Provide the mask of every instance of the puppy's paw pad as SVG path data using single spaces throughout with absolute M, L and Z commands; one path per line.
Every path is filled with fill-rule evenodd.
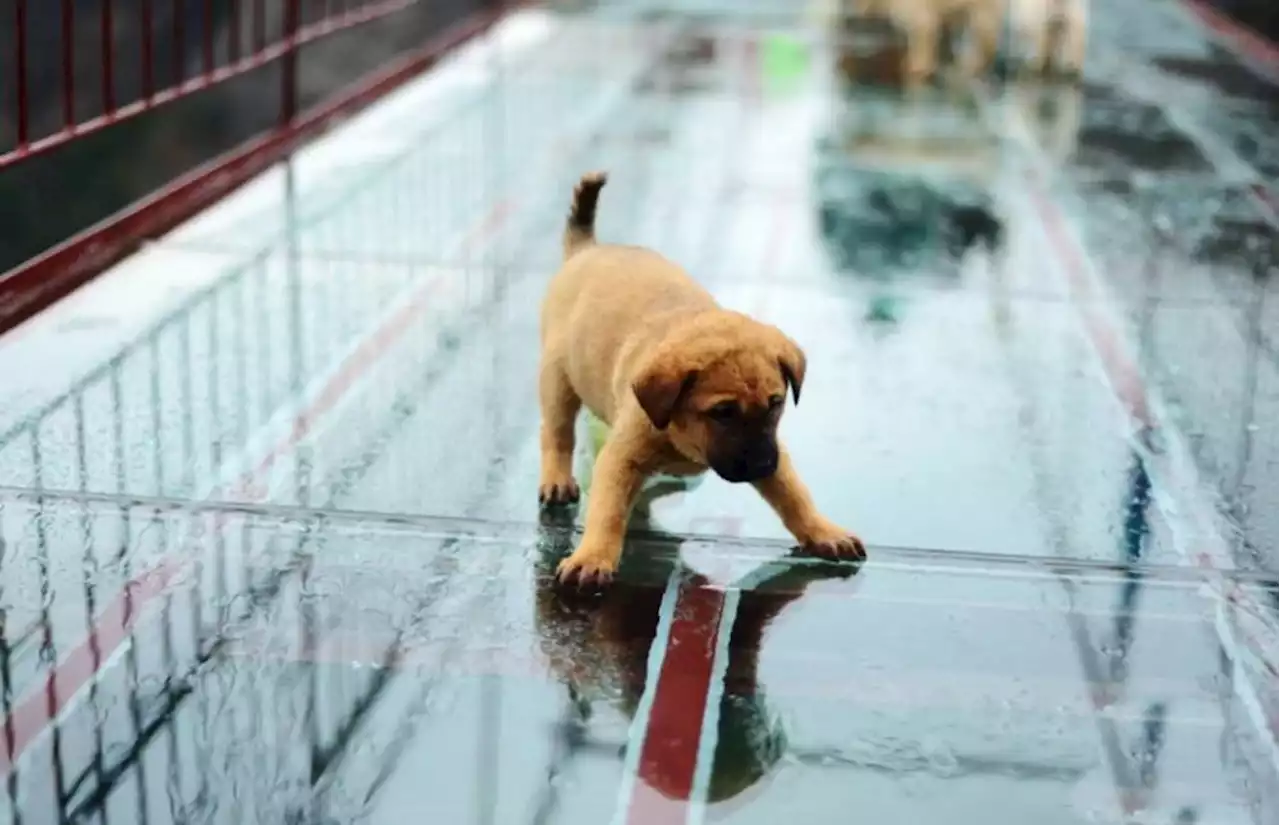
M 565 480 L 540 484 L 538 494 L 539 503 L 545 506 L 554 506 L 571 504 L 579 501 L 581 495 L 579 486 L 574 479 L 570 478 Z
M 575 585 L 580 588 L 594 587 L 598 588 L 606 586 L 611 583 L 618 567 L 616 561 L 595 556 L 585 556 L 575 553 L 560 562 L 557 568 L 557 580 L 562 585 Z
M 845 534 L 808 542 L 804 545 L 804 549 L 807 553 L 824 558 L 844 560 L 864 560 L 867 556 L 865 544 L 858 536 L 851 534 Z

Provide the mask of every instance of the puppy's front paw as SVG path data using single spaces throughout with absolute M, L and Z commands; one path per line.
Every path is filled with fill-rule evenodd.
M 575 550 L 571 555 L 560 562 L 557 569 L 557 579 L 562 585 L 575 584 L 579 587 L 590 586 L 599 587 L 609 584 L 617 571 L 620 554 L 591 546 L 584 543 Z
M 578 501 L 580 497 L 580 488 L 573 476 L 569 475 L 564 477 L 552 478 L 544 478 L 540 483 L 538 493 L 539 503 L 545 506 L 557 506 L 570 504 Z
M 803 536 L 798 536 L 806 553 L 824 558 L 861 560 L 866 558 L 866 550 L 863 541 L 855 535 L 824 519 L 805 530 Z

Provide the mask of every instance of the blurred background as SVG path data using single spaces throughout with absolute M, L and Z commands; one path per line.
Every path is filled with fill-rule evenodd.
M 706 818 L 775 825 L 803 801 L 805 820 L 989 823 L 1271 822 L 1275 820 L 1278 481 L 1275 8 L 1236 0 L 1018 0 L 1003 17 L 996 59 L 974 77 L 959 71 L 973 23 L 949 19 L 938 40 L 939 70 L 913 87 L 905 76 L 912 29 L 870 2 L 587 0 L 0 0 L 0 776 L 0 822 L 405 822 L 429 814 L 447 822 L 694 823 Z M 865 569 L 811 567 L 785 554 L 787 536 L 761 501 L 717 481 L 657 491 L 641 508 L 618 593 L 585 603 L 556 592 L 548 575 L 574 533 L 537 510 L 536 312 L 573 182 L 599 166 L 612 171 L 600 213 L 600 236 L 654 246 L 684 264 L 725 303 L 782 326 L 804 343 L 813 373 L 783 432 L 825 512 L 866 537 L 874 555 Z M 1077 9 L 1083 60 L 1035 60 L 1036 33 L 1060 50 L 1072 24 L 1052 9 Z

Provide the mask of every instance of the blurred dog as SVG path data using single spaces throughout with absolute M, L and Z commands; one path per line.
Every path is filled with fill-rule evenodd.
M 1008 0 L 1012 28 L 1023 48 L 1029 51 L 1028 69 L 1039 74 L 1047 74 L 1055 70 L 1064 76 L 1079 77 L 1082 72 L 1085 54 L 1087 30 L 1087 0 Z
M 576 187 L 563 238 L 564 263 L 550 283 L 542 306 L 539 388 L 542 421 L 539 499 L 546 506 L 576 502 L 581 492 L 572 472 L 576 418 L 584 403 L 611 431 L 597 459 L 581 544 L 559 567 L 560 580 L 602 584 L 611 579 L 618 566 L 630 509 L 646 478 L 655 474 L 696 475 L 710 468 L 727 481 L 752 483 L 803 547 L 819 556 L 860 558 L 866 555 L 862 541 L 821 515 L 775 434 L 789 390 L 798 404 L 807 363 L 801 348 L 777 328 L 723 308 L 679 266 L 647 248 L 596 243 L 594 225 L 598 196 L 607 176 L 599 172 L 585 176 Z
M 941 37 L 952 31 L 966 30 L 970 37 L 969 49 L 960 59 L 959 67 L 965 78 L 975 78 L 992 68 L 999 47 L 1006 9 L 1006 0 L 840 0 L 839 13 L 844 20 L 856 18 L 889 19 L 906 35 L 907 43 L 903 75 L 908 85 L 917 85 L 935 76 L 939 67 Z

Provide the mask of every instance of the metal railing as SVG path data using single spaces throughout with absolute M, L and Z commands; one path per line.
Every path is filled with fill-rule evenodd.
M 21 559 L 9 556 L 3 578 L 11 593 L 31 577 L 36 587 L 10 603 L 0 635 L 0 673 L 6 729 L 0 763 L 14 763 L 28 744 L 15 725 L 48 732 L 51 764 L 22 769 L 38 777 L 52 777 L 50 806 L 72 820 L 97 810 L 119 786 L 135 785 L 137 822 L 148 823 L 154 794 L 165 785 L 181 788 L 209 781 L 209 772 L 178 752 L 201 747 L 213 722 L 195 687 L 236 628 L 273 608 L 282 592 L 295 591 L 317 530 L 303 530 L 295 540 L 254 534 L 249 518 L 213 516 L 192 522 L 121 505 L 115 517 L 86 505 L 58 508 L 37 497 L 28 537 L 0 534 L 0 541 L 23 551 Z M 310 376 L 341 358 L 351 339 L 340 335 L 305 337 L 301 311 L 316 312 L 315 304 L 361 306 L 369 287 L 341 278 L 302 296 L 297 278 L 264 276 L 272 257 L 264 252 L 182 305 L 68 392 L 4 435 L 7 449 L 29 452 L 31 477 L 21 481 L 36 492 L 49 488 L 134 495 L 140 488 L 164 496 L 220 495 L 215 478 L 236 476 L 218 468 L 247 466 L 237 455 Z M 73 584 L 56 559 L 66 552 L 64 525 L 79 519 L 84 546 L 82 590 L 92 677 L 80 712 L 92 714 L 93 742 L 63 743 L 67 735 L 55 700 L 23 710 L 18 699 L 74 692 L 85 685 L 58 684 L 58 676 L 86 653 L 81 648 L 67 652 L 52 605 L 67 605 Z M 103 741 L 105 711 L 99 707 L 98 681 L 119 680 L 102 663 L 123 647 L 128 733 L 115 736 L 122 748 L 108 749 Z M 341 720 L 309 745 L 313 753 L 295 780 L 320 777 L 351 734 L 349 722 Z M 166 589 L 144 619 L 134 596 L 169 578 L 170 562 L 191 573 L 190 586 Z M 312 497 L 306 460 L 291 461 L 290 496 L 306 503 Z M 368 696 L 343 682 L 344 699 L 357 709 L 373 702 L 381 682 L 373 681 Z M 149 776 L 147 752 L 163 748 L 171 776 Z M 15 817 L 24 809 L 17 804 L 18 769 L 6 776 Z M 195 700 L 203 722 L 180 722 L 182 708 Z M 263 495 L 243 482 L 226 494 L 251 500 Z M 103 520 L 121 537 L 117 544 L 102 546 Z M 35 576 L 23 576 L 14 566 L 33 557 Z M 139 665 L 139 648 L 160 652 L 146 665 Z M 341 485 L 358 484 L 358 472 L 342 477 Z M 121 595 L 103 583 L 125 582 Z M 185 375 L 177 386 L 164 376 Z M 331 486 L 320 497 L 342 494 Z M 43 682 L 48 690 L 25 693 Z
M 55 3 L 14 0 L 14 17 L 7 37 L 12 64 L 8 68 L 12 106 L 0 138 L 0 168 L 53 149 L 75 139 L 249 71 L 271 61 L 282 60 L 280 122 L 286 125 L 298 111 L 298 50 L 306 44 L 351 27 L 371 22 L 418 4 L 421 0 L 346 0 L 340 3 L 311 0 L 104 0 L 87 3 L 61 0 L 56 14 L 49 13 Z M 56 48 L 41 50 L 41 41 L 49 41 L 56 22 Z
M 34 228 L 16 220 L 0 253 L 0 269 L 21 262 L 0 275 L 0 334 L 74 290 L 149 240 L 212 204 L 316 136 L 418 74 L 460 42 L 485 30 L 512 5 L 498 0 L 451 0 L 439 4 L 408 0 L 234 0 L 84 0 L 42 3 L 15 0 L 15 14 L 0 16 L 0 177 L 0 188 L 12 187 L 9 210 L 36 210 L 28 193 L 53 186 L 56 198 L 82 190 L 75 208 Z M 114 179 L 103 187 L 65 181 L 64 162 L 97 174 L 110 162 Z M 156 117 L 168 118 L 165 134 L 134 147 L 102 143 L 95 135 L 137 136 L 158 127 Z

